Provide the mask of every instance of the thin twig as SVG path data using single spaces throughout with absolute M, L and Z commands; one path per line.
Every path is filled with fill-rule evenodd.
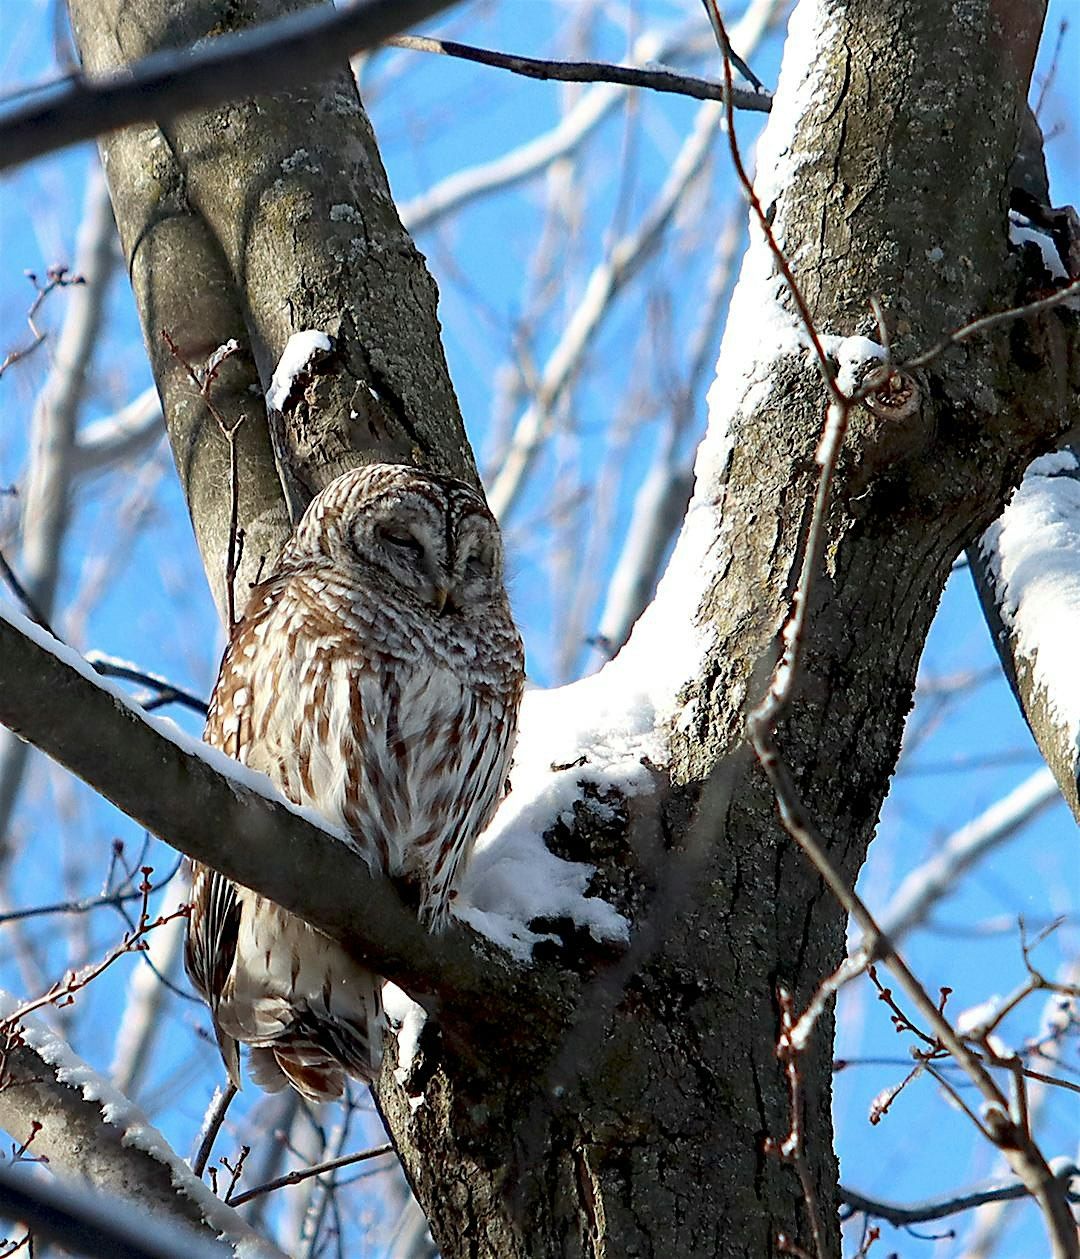
M 236 1095 L 238 1088 L 230 1081 L 224 1089 L 216 1088 L 207 1109 L 199 1135 L 197 1149 L 191 1164 L 192 1171 L 195 1176 L 201 1178 L 212 1151 L 214 1143 L 225 1119 L 229 1106 Z
M 1080 279 L 1076 279 L 1066 286 L 1045 297 L 1027 304 L 983 316 L 951 332 L 926 351 L 906 361 L 905 369 L 912 370 L 926 366 L 952 346 L 962 343 L 974 335 L 1005 323 L 1039 314 L 1054 308 L 1074 297 L 1080 297 Z
M 767 91 L 736 88 L 668 69 L 649 69 L 592 61 L 577 62 L 546 60 L 489 50 L 452 41 L 424 37 L 400 36 L 386 42 L 407 50 L 444 55 L 510 71 L 533 79 L 583 83 L 610 83 L 685 96 L 700 100 L 730 100 L 734 107 L 751 112 L 769 112 L 772 98 Z
M 30 619 L 53 636 L 57 637 L 49 622 L 11 566 L 2 551 L 0 551 L 0 575 L 24 608 Z
M 367 1150 L 352 1154 L 288 1173 L 230 1198 L 228 1203 L 235 1208 L 258 1196 L 346 1166 L 393 1152 L 394 1148 L 390 1143 Z
M 36 295 L 27 312 L 26 319 L 32 335 L 32 341 L 26 346 L 10 351 L 0 363 L 0 377 L 12 365 L 30 356 L 41 345 L 48 335 L 46 331 L 38 328 L 35 318 L 44 301 L 54 289 L 84 284 L 85 280 L 81 275 L 69 276 L 66 265 L 54 265 L 47 268 L 45 285 L 39 284 L 37 275 L 32 272 L 26 272 L 27 277 L 34 286 Z
M 716 0 L 703 0 L 703 6 L 719 45 L 724 58 L 737 68 L 744 78 L 759 91 L 764 91 L 764 86 L 747 64 L 733 49 L 720 15 Z
M 75 900 L 71 900 L 15 910 L 0 913 L 0 925 L 30 918 L 58 914 L 84 914 L 99 908 L 108 907 L 115 908 L 133 900 L 141 900 L 144 894 L 138 888 L 127 891 L 121 891 Z M 168 875 L 153 885 L 151 891 L 156 892 L 168 884 L 178 872 L 184 858 L 179 857 Z
M 177 918 L 187 916 L 189 907 L 185 904 L 172 913 L 151 920 L 148 905 L 153 886 L 148 879 L 153 869 L 147 866 L 142 868 L 143 880 L 138 889 L 141 895 L 141 906 L 138 921 L 133 930 L 125 934 L 121 942 L 99 961 L 81 969 L 68 972 L 64 979 L 56 981 L 43 995 L 27 1001 L 0 1019 L 0 1029 L 7 1029 L 15 1026 L 27 1015 L 47 1005 L 62 1007 L 73 1004 L 76 993 L 84 988 L 108 969 L 120 958 L 132 952 L 143 952 L 146 948 L 145 936 L 151 931 Z
M 172 355 L 184 369 L 196 387 L 204 403 L 228 444 L 230 477 L 230 520 L 225 572 L 228 625 L 231 632 L 237 621 L 236 610 L 235 585 L 242 547 L 242 536 L 239 527 L 239 476 L 236 443 L 237 433 L 247 417 L 243 413 L 231 424 L 215 405 L 212 396 L 214 384 L 224 363 L 240 352 L 239 341 L 232 339 L 217 347 L 200 368 L 196 368 L 184 355 L 167 329 L 162 329 L 161 335 Z
M 847 1210 L 841 1213 L 841 1219 L 847 1219 L 858 1212 L 883 1220 L 898 1227 L 940 1219 L 993 1203 L 1030 1198 L 1030 1189 L 1020 1181 L 1008 1184 L 905 1205 L 875 1199 L 842 1185 L 838 1192 L 838 1200 Z M 1073 1164 L 1058 1170 L 1058 1176 L 1065 1185 L 1072 1176 L 1080 1175 L 1080 1170 Z M 1080 1195 L 1066 1188 L 1066 1196 L 1071 1203 L 1080 1202 Z
M 767 1137 L 765 1150 L 779 1155 L 782 1160 L 794 1167 L 800 1183 L 804 1204 L 810 1223 L 816 1259 L 825 1259 L 824 1233 L 819 1205 L 812 1175 L 806 1160 L 803 1139 L 803 1112 L 802 1079 L 799 1059 L 804 1048 L 793 1040 L 791 1034 L 795 1021 L 795 1010 L 792 995 L 786 989 L 780 988 L 778 996 L 780 1010 L 781 1032 L 777 1047 L 777 1057 L 784 1066 L 789 1092 L 789 1132 L 781 1142 Z M 780 1242 L 781 1247 L 794 1254 L 790 1244 Z

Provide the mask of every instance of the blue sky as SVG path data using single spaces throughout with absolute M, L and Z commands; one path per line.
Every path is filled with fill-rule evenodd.
M 533 680 L 548 684 L 589 658 L 584 642 L 560 653 L 569 579 L 578 580 L 587 550 L 584 630 L 592 632 L 629 515 L 634 487 L 649 465 L 665 420 L 665 399 L 682 371 L 713 242 L 735 199 L 723 147 L 659 252 L 606 320 L 562 416 L 563 426 L 509 525 L 513 599 L 525 632 Z M 481 466 L 498 443 L 501 385 L 511 361 L 543 363 L 578 301 L 590 270 L 609 243 L 632 226 L 654 197 L 698 107 L 691 101 L 651 97 L 614 112 L 590 143 L 583 162 L 477 202 L 417 238 L 439 283 L 447 355 Z M 221 641 L 170 462 L 160 451 L 137 468 L 80 487 L 63 562 L 60 622 L 77 645 L 132 659 L 204 695 L 212 685 Z M 393 53 L 368 67 L 369 101 L 395 195 L 405 202 L 453 172 L 505 152 L 554 125 L 575 89 L 526 81 L 442 59 Z M 985 926 L 1024 912 L 1039 921 L 1062 912 L 1070 918 L 1038 953 L 1049 974 L 1078 951 L 1075 823 L 1058 805 L 978 867 L 939 911 L 940 929 L 915 934 L 906 955 L 931 991 L 948 984 L 957 1010 L 1008 989 L 1023 977 L 1017 931 L 985 935 Z M 891 1061 L 850 1067 L 836 1077 L 836 1112 L 843 1179 L 869 1193 L 902 1200 L 932 1195 L 990 1173 L 994 1160 L 927 1080 L 916 1081 L 877 1128 L 865 1121 L 870 1099 L 904 1074 L 907 1046 L 864 981 L 847 994 L 839 1015 L 841 1058 Z M 947 835 L 1037 768 L 1038 754 L 1000 674 L 950 704 L 896 780 L 859 886 L 871 906 L 883 906 L 904 877 Z M 33 769 L 15 825 L 23 849 L 2 892 L 9 903 L 35 903 L 100 882 L 114 837 L 138 848 L 134 827 L 40 763 Z M 21 342 L 31 289 L 22 272 L 70 259 L 92 150 L 85 145 L 5 176 L 0 184 L 0 350 Z M 641 0 L 587 9 L 568 0 L 501 0 L 465 6 L 446 20 L 447 33 L 464 40 L 539 55 L 561 55 L 586 45 L 592 56 L 622 59 L 634 31 L 650 24 L 680 24 L 698 15 L 697 0 Z M 201 1007 L 174 997 L 167 1006 L 165 1046 L 141 1096 L 181 1152 L 187 1151 L 212 1083 L 213 1049 L 193 1043 L 189 1028 L 205 1023 Z M 1078 0 L 1053 0 L 1037 79 L 1045 80 L 1060 25 L 1070 20 L 1041 114 L 1056 204 L 1080 201 Z M 151 383 L 129 293 L 121 273 L 110 291 L 110 328 L 96 357 L 84 424 L 109 413 Z M 994 670 L 995 656 L 966 573 L 959 572 L 946 589 L 922 665 L 927 679 Z M 55 74 L 50 2 L 7 0 L 0 12 L 0 92 Z M 0 488 L 20 481 L 29 413 L 50 361 L 48 344 L 0 381 Z M 85 996 L 69 1023 L 77 1051 L 101 1068 L 107 1065 L 129 968 L 116 970 Z M 115 941 L 121 924 L 104 911 L 58 941 L 46 919 L 28 929 L 50 978 L 80 953 L 95 957 Z M 1045 1131 L 1048 1153 L 1075 1153 L 1080 1114 L 1075 1093 L 1053 1097 Z M 1030 1208 L 1020 1208 L 997 1259 L 1028 1259 L 1042 1252 L 1041 1230 Z M 917 1240 L 885 1228 L 881 1249 L 915 1257 L 957 1255 L 956 1242 Z M 761 79 L 774 84 L 781 44 L 774 36 L 751 59 Z M 604 517 L 589 498 L 612 456 L 620 462 Z M 0 985 L 25 992 L 33 972 L 0 959 Z M 584 210 L 579 221 L 554 215 L 557 179 Z M 1017 1038 L 1035 1029 L 1038 1001 L 1012 1027 Z M 172 867 L 169 851 L 152 843 L 150 860 L 160 871 Z M 0 499 L 0 538 L 11 525 L 11 500 Z M 63 317 L 63 294 L 48 301 L 46 322 Z M 758 124 L 744 116 L 739 137 L 749 146 Z M 581 501 L 559 502 L 568 483 Z M 702 393 L 694 422 L 705 423 Z M 535 256 L 547 230 L 547 257 Z

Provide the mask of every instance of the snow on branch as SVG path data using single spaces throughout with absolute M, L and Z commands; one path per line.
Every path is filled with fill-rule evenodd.
M 472 989 L 484 968 L 466 941 L 452 932 L 435 941 L 419 924 L 383 877 L 375 875 L 345 837 L 328 830 L 317 814 L 287 803 L 266 779 L 188 735 L 167 720 L 145 715 L 117 686 L 102 678 L 76 653 L 12 609 L 0 604 L 0 722 L 87 782 L 137 822 L 185 854 L 260 892 L 364 956 L 383 973 L 426 992 L 440 987 Z M 365 905 L 363 924 L 356 922 L 355 905 Z
M 1075 645 L 1080 633 L 1080 460 L 1070 448 L 1035 459 L 1001 517 L 985 533 L 971 553 L 974 573 L 997 645 L 1032 730 L 1074 813 L 1078 812 L 1076 779 L 1080 760 L 1080 682 L 1075 665 Z
M 175 1239 L 175 1253 L 203 1253 L 194 1226 L 207 1238 L 206 1230 L 228 1242 L 233 1253 L 249 1258 L 281 1259 L 278 1249 L 260 1238 L 186 1166 L 139 1108 L 73 1053 L 69 1046 L 33 1016 L 22 1015 L 17 1026 L 0 1038 L 0 1125 L 17 1140 L 33 1141 L 32 1155 L 46 1155 L 51 1171 L 84 1180 L 110 1198 L 123 1197 L 138 1209 L 144 1222 L 147 1214 L 184 1231 Z M 0 1022 L 20 1009 L 20 1000 L 0 990 Z

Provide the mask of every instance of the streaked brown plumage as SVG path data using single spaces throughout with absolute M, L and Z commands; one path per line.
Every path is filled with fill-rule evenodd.
M 501 798 L 512 749 L 523 679 L 522 647 L 506 601 L 498 527 L 480 497 L 463 483 L 402 466 L 376 465 L 341 475 L 313 501 L 271 575 L 256 587 L 226 649 L 203 736 L 208 742 L 271 778 L 290 800 L 317 808 L 332 824 L 346 829 L 372 863 L 413 889 L 421 917 L 436 931 L 446 922 L 455 880 Z M 189 976 L 209 1004 L 228 1073 L 239 1084 L 239 1042 L 251 1045 L 250 1074 L 271 1092 L 290 1084 L 313 1101 L 339 1096 L 346 1073 L 370 1080 L 379 1069 L 382 1029 L 380 979 L 352 962 L 338 946 L 263 898 L 196 864 L 186 954 Z

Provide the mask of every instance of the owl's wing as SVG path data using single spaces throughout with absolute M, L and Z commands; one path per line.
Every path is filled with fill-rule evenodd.
M 236 886 L 228 879 L 206 866 L 193 862 L 191 909 L 185 941 L 185 967 L 190 979 L 210 1006 L 219 1045 L 227 1071 L 234 1085 L 240 1087 L 239 1045 L 236 1041 L 224 1033 L 218 1025 L 216 1011 L 235 960 L 241 915 Z M 244 744 L 250 736 L 250 724 L 233 701 L 237 693 L 250 685 L 246 667 L 249 659 L 242 650 L 251 637 L 252 624 L 245 620 L 238 625 L 224 657 L 212 699 L 203 738 L 207 743 L 239 759 L 243 759 Z
M 235 956 L 240 922 L 240 910 L 235 885 L 215 871 L 201 865 L 194 866 L 191 915 L 185 940 L 185 967 L 189 977 L 211 1008 L 214 1028 L 223 1061 L 232 1084 L 240 1089 L 240 1062 L 238 1042 L 223 1032 L 217 1021 L 216 1008 L 231 970 Z

